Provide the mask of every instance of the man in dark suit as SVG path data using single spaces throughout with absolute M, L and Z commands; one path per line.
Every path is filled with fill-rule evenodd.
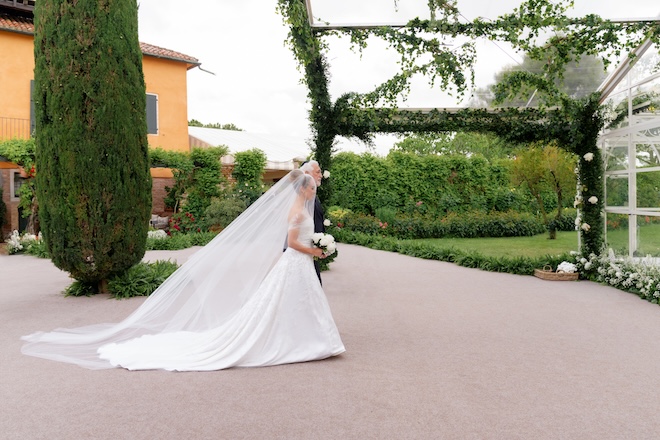
M 300 170 L 307 174 L 311 175 L 315 180 L 317 187 L 320 186 L 323 175 L 318 162 L 314 160 L 303 162 L 300 168 Z M 325 233 L 324 216 L 324 212 L 318 195 L 315 200 L 314 213 L 314 233 Z M 320 272 L 320 266 L 318 261 L 314 260 L 315 269 L 320 282 L 322 284 Z

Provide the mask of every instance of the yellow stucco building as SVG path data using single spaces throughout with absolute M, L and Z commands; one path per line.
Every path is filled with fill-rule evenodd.
M 34 75 L 34 29 L 32 13 L 35 1 L 22 0 L 0 0 L 0 141 L 15 138 L 24 139 L 29 138 L 34 130 L 34 112 L 31 100 L 31 91 Z M 143 70 L 146 84 L 147 102 L 148 142 L 151 147 L 160 147 L 167 150 L 189 151 L 187 104 L 187 71 L 201 64 L 196 58 L 167 49 L 144 43 L 140 43 L 143 54 Z M 21 228 L 18 210 L 18 189 L 23 179 L 16 165 L 0 158 L 0 185 L 7 210 L 8 225 L 3 228 L 3 236 L 9 231 Z M 171 172 L 166 169 L 152 169 L 152 176 L 157 180 L 171 178 Z M 154 192 L 162 192 L 166 182 L 154 181 Z M 154 193 L 154 200 L 162 201 L 162 194 Z

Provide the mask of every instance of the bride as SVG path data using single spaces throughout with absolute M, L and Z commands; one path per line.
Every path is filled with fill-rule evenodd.
M 265 366 L 324 359 L 345 351 L 313 264 L 313 257 L 323 257 L 322 250 L 312 246 L 313 214 L 316 186 L 313 177 L 295 169 L 276 184 L 207 245 L 196 253 L 161 285 L 136 311 L 119 323 L 33 333 L 22 338 L 27 342 L 22 349 L 23 354 L 76 364 L 91 369 L 121 367 L 131 370 L 160 369 L 176 371 L 202 371 L 241 367 Z M 282 253 L 282 244 L 286 241 L 288 248 Z

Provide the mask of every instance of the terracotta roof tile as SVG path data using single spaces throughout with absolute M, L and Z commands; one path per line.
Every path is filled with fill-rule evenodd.
M 5 29 L 17 32 L 30 34 L 34 34 L 34 28 L 33 21 L 31 18 L 9 14 L 4 12 L 0 12 L 0 29 Z
M 143 54 L 158 57 L 171 59 L 177 61 L 183 61 L 196 66 L 201 64 L 196 58 L 171 50 L 163 48 L 157 46 L 142 42 L 140 42 L 140 46 Z
M 143 55 L 147 55 L 162 58 L 183 62 L 192 65 L 192 68 L 201 64 L 196 58 L 171 50 L 146 43 L 140 42 L 140 45 Z M 34 27 L 33 20 L 28 17 L 19 16 L 3 12 L 0 12 L 0 30 L 6 30 L 33 35 L 34 33 Z

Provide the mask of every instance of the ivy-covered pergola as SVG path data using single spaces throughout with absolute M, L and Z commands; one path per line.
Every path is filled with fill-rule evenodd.
M 561 80 L 565 65 L 585 55 L 600 56 L 607 63 L 608 59 L 630 53 L 644 41 L 660 42 L 660 21 L 653 19 L 627 20 L 605 20 L 595 15 L 574 18 L 565 15 L 573 1 L 527 0 L 510 13 L 489 21 L 479 18 L 469 22 L 462 19 L 455 0 L 428 0 L 430 19 L 415 18 L 400 26 L 384 25 L 346 26 L 315 22 L 311 14 L 311 0 L 278 0 L 278 8 L 290 30 L 288 41 L 303 73 L 311 104 L 310 121 L 314 136 L 313 154 L 323 169 L 330 169 L 333 142 L 336 136 L 356 137 L 368 142 L 375 133 L 472 132 L 490 132 L 515 143 L 552 142 L 579 156 L 578 177 L 580 184 L 578 222 L 583 254 L 600 253 L 603 246 L 603 163 L 597 143 L 598 136 L 605 123 L 605 113 L 599 102 L 599 91 L 585 98 L 575 99 L 561 92 L 555 83 Z M 462 109 L 458 110 L 431 109 L 414 111 L 396 108 L 397 99 L 408 94 L 412 77 L 421 74 L 444 89 L 452 88 L 458 96 L 463 96 L 474 82 L 475 44 L 476 38 L 508 43 L 516 50 L 524 52 L 532 59 L 545 61 L 543 75 L 514 71 L 495 87 L 496 103 L 514 98 L 525 88 L 536 90 L 540 105 L 535 108 Z M 326 57 L 329 36 L 346 36 L 357 50 L 366 49 L 368 37 L 379 37 L 399 54 L 400 71 L 368 93 L 346 93 L 333 101 L 328 90 L 329 64 Z M 464 38 L 465 42 L 457 47 L 445 44 L 448 39 Z M 332 187 L 323 185 L 320 192 L 321 199 L 326 198 Z

